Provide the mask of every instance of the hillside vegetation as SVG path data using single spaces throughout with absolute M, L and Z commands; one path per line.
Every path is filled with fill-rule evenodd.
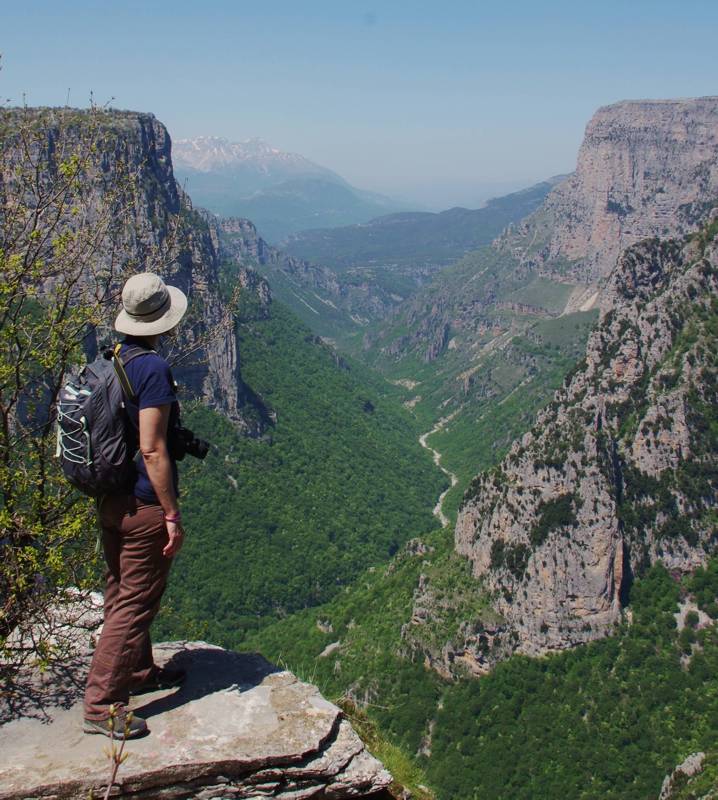
M 442 464 L 458 476 L 458 483 L 447 495 L 444 509 L 453 520 L 464 492 L 476 472 L 499 462 L 513 440 L 529 427 L 537 411 L 545 404 L 583 353 L 587 336 L 597 317 L 596 310 L 560 315 L 574 286 L 544 279 L 528 273 L 507 253 L 484 247 L 441 272 L 432 283 L 417 293 L 365 338 L 368 345 L 354 352 L 403 391 L 403 399 L 425 431 L 432 429 L 439 420 L 441 429 L 428 438 L 428 443 L 442 454 Z
M 422 657 L 408 646 L 406 631 L 412 624 L 413 598 L 421 576 L 430 581 L 442 577 L 462 597 L 454 615 L 445 615 L 442 634 L 456 629 L 459 620 L 486 616 L 486 602 L 469 577 L 467 562 L 452 552 L 449 538 L 439 532 L 405 548 L 388 567 L 372 570 L 326 606 L 301 612 L 256 634 L 246 643 L 317 683 L 327 695 L 358 700 L 391 740 L 414 756 L 440 800 L 463 800 L 467 798 L 549 800 L 564 796 L 601 800 L 641 800 L 657 796 L 664 776 L 689 753 L 710 748 L 718 735 L 718 559 L 679 582 L 660 565 L 653 567 L 633 588 L 629 615 L 611 638 L 543 659 L 514 657 L 484 677 L 448 682 L 424 665 Z M 688 600 L 694 601 L 702 614 L 686 612 Z M 680 629 L 676 625 L 680 602 L 684 604 Z
M 467 496 L 468 506 L 479 486 L 517 492 L 513 514 L 533 503 L 540 510 L 533 524 L 516 529 L 537 548 L 554 537 L 554 556 L 545 555 L 537 580 L 554 580 L 560 590 L 545 592 L 557 605 L 567 585 L 587 599 L 592 585 L 558 572 L 559 559 L 569 559 L 582 542 L 581 508 L 592 511 L 607 493 L 577 503 L 570 466 L 571 454 L 545 422 L 554 414 L 575 423 L 577 411 L 587 406 L 604 414 L 598 426 L 592 417 L 576 428 L 574 450 L 593 436 L 615 438 L 614 461 L 602 459 L 592 476 L 607 468 L 620 489 L 616 506 L 626 557 L 658 529 L 658 547 L 626 569 L 618 608 L 601 628 L 580 629 L 593 642 L 579 645 L 568 628 L 552 640 L 555 652 L 536 659 L 514 654 L 517 628 L 524 642 L 542 641 L 551 631 L 541 595 L 520 594 L 525 563 L 510 539 L 489 548 L 481 531 L 470 541 L 490 551 L 491 571 L 516 576 L 511 592 L 502 593 L 456 552 L 444 531 L 409 542 L 388 567 L 374 570 L 328 604 L 268 627 L 250 640 L 266 652 L 314 676 L 327 691 L 360 703 L 397 744 L 412 753 L 440 799 L 565 797 L 635 799 L 657 796 L 664 777 L 691 752 L 711 752 L 718 732 L 718 558 L 715 554 L 715 356 L 708 342 L 715 341 L 715 221 L 685 243 L 648 241 L 625 252 L 610 286 L 613 306 L 591 338 L 585 357 L 536 424 L 544 438 L 525 437 L 512 450 L 515 459 L 529 449 L 528 469 L 505 478 L 499 468 L 484 472 Z M 659 426 L 646 424 L 652 405 L 678 409 L 662 422 L 662 435 L 634 453 L 659 474 L 629 468 L 622 436 L 651 435 Z M 545 471 L 562 476 L 558 497 L 531 492 Z M 504 523 L 504 538 L 511 516 L 498 506 L 482 508 L 477 524 Z M 715 788 L 713 758 L 692 785 Z M 672 443 L 673 424 L 685 443 L 673 459 L 663 457 Z M 586 546 L 579 551 L 582 569 L 592 556 Z M 521 620 L 509 616 L 512 601 L 521 607 Z M 609 517 L 603 513 L 599 532 L 608 529 Z M 607 416 L 620 411 L 618 428 Z M 646 359 L 645 376 L 635 354 Z M 459 525 L 457 542 L 467 538 Z
M 480 209 L 453 208 L 439 213 L 409 212 L 380 216 L 366 223 L 336 228 L 322 228 L 304 231 L 289 237 L 284 248 L 292 255 L 329 266 L 342 273 L 351 268 L 389 265 L 393 267 L 427 265 L 444 265 L 457 260 L 466 253 L 488 244 L 510 223 L 519 221 L 537 208 L 556 181 L 550 180 L 505 196 L 491 199 Z
M 183 507 L 189 533 L 183 552 L 173 570 L 166 614 L 159 623 L 158 635 L 176 637 L 201 636 L 228 646 L 240 646 L 246 631 L 293 611 L 328 600 L 369 565 L 386 562 L 415 530 L 429 530 L 434 524 L 430 509 L 446 482 L 417 443 L 410 416 L 380 396 L 363 367 L 345 362 L 319 341 L 281 303 L 272 302 L 270 315 L 253 314 L 251 297 L 237 328 L 244 377 L 277 416 L 275 427 L 261 440 L 244 438 L 222 417 L 199 407 L 185 414 L 185 422 L 214 445 L 205 462 L 183 462 Z

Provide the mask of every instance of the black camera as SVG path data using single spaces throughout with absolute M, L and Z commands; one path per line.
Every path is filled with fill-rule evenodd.
M 180 461 L 187 454 L 199 459 L 204 459 L 207 455 L 210 447 L 210 443 L 198 437 L 190 429 L 180 426 L 178 426 L 172 429 L 172 434 L 169 438 L 169 448 L 170 454 L 175 460 Z

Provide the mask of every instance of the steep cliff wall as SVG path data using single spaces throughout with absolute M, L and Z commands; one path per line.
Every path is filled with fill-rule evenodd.
M 220 291 L 221 256 L 209 228 L 178 185 L 173 175 L 170 137 L 165 127 L 151 114 L 128 112 L 79 111 L 70 109 L 0 109 L 0 127 L 3 137 L 0 183 L 4 209 L 10 212 L 18 198 L 28 193 L 17 173 L 38 164 L 37 180 L 50 187 L 58 170 L 62 171 L 78 154 L 88 162 L 83 174 L 82 213 L 67 209 L 57 232 L 95 225 L 99 234 L 87 258 L 86 281 L 92 291 L 103 282 L 110 283 L 105 318 L 97 328 L 97 336 L 88 338 L 88 353 L 113 338 L 112 321 L 118 307 L 120 286 L 131 273 L 148 270 L 158 272 L 170 283 L 182 289 L 190 297 L 190 309 L 184 325 L 174 374 L 182 385 L 250 433 L 262 430 L 242 380 L 231 309 Z M 244 271 L 241 282 L 245 291 L 259 292 L 262 303 L 270 300 L 267 284 Z M 97 225 L 103 213 L 111 213 L 115 219 L 105 225 Z
M 240 263 L 247 261 L 254 262 L 259 266 L 283 273 L 288 280 L 296 279 L 302 286 L 321 291 L 327 295 L 336 299 L 342 295 L 343 289 L 333 270 L 287 255 L 280 250 L 268 244 L 258 233 L 254 224 L 248 220 L 234 217 L 230 218 L 215 218 L 210 224 L 217 229 L 217 246 Z
M 515 651 L 534 655 L 561 649 L 605 635 L 619 618 L 629 594 L 632 575 L 656 560 L 679 572 L 696 568 L 715 544 L 718 479 L 716 406 L 718 379 L 715 339 L 718 328 L 718 246 L 707 237 L 684 242 L 649 240 L 625 251 L 607 289 L 609 307 L 589 341 L 584 362 L 498 467 L 479 476 L 468 490 L 455 530 L 456 549 L 471 560 L 475 577 L 481 579 L 506 623 L 496 654 Z
M 594 283 L 606 277 L 624 249 L 642 239 L 654 236 L 681 235 L 695 229 L 695 225 L 718 195 L 718 96 L 695 99 L 621 102 L 599 109 L 588 124 L 580 150 L 575 173 L 551 192 L 541 208 L 502 239 L 518 254 L 534 263 L 542 274 L 570 277 L 584 283 Z

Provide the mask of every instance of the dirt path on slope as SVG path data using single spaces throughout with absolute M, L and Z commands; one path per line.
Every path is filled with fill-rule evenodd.
M 443 502 L 450 489 L 454 487 L 458 482 L 457 476 L 452 472 L 448 470 L 441 465 L 441 453 L 427 444 L 427 438 L 433 434 L 443 429 L 448 423 L 459 412 L 457 411 L 447 417 L 440 419 L 432 429 L 419 437 L 419 442 L 422 447 L 430 451 L 433 455 L 433 462 L 450 478 L 450 487 L 445 490 L 440 496 L 433 510 L 434 515 L 438 518 L 442 525 L 445 526 L 449 524 L 449 520 L 443 512 Z

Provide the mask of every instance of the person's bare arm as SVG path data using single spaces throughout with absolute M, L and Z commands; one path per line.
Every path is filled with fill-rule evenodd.
M 171 462 L 168 450 L 167 435 L 171 404 L 166 404 L 161 406 L 141 409 L 139 413 L 139 430 L 140 448 L 149 479 L 166 516 L 178 517 L 180 512 L 174 488 Z M 180 522 L 165 521 L 169 540 L 163 551 L 164 556 L 173 557 L 180 550 L 183 540 L 183 530 Z

